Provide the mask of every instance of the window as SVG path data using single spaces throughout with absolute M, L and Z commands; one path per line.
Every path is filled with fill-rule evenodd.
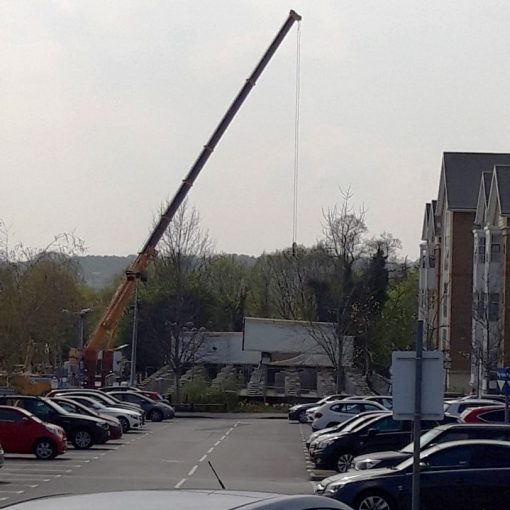
M 359 404 L 344 404 L 339 407 L 342 408 L 338 411 L 349 414 L 358 414 L 361 412 L 361 408 Z
M 448 313 L 448 283 L 444 283 L 443 291 L 442 304 L 442 311 L 443 317 L 447 317 Z
M 386 417 L 372 424 L 367 427 L 368 430 L 374 428 L 381 432 L 388 432 L 393 431 L 391 432 L 401 431 L 402 423 L 404 422 L 395 421 L 390 417 Z
M 491 244 L 490 261 L 493 262 L 500 262 L 501 258 L 501 245 L 497 242 L 492 242 Z
M 486 241 L 485 237 L 483 237 L 479 239 L 478 250 L 478 263 L 485 263 L 486 245 Z
M 499 318 L 499 293 L 490 293 L 489 296 L 489 321 L 497 321 Z
M 430 468 L 435 469 L 439 469 L 448 468 L 452 469 L 469 468 L 471 464 L 471 459 L 474 452 L 474 446 L 466 446 L 465 445 L 446 449 L 430 455 L 425 459 Z
M 476 467 L 485 468 L 506 468 L 510 467 L 510 455 L 509 457 L 510 450 L 503 446 L 486 445 L 479 448 L 479 453 L 474 460 L 476 463 Z
M 478 416 L 481 421 L 491 423 L 494 422 L 498 422 L 503 423 L 504 421 L 504 411 L 502 408 L 501 410 L 497 410 L 489 411 Z
M 364 411 L 380 411 L 380 408 L 372 404 L 364 404 Z
M 429 267 L 431 268 L 435 268 L 435 257 L 436 256 L 432 255 L 430 256 L 429 257 Z
M 0 422 L 16 423 L 21 421 L 22 417 L 23 417 L 22 414 L 15 410 L 11 409 L 4 409 L 0 410 Z

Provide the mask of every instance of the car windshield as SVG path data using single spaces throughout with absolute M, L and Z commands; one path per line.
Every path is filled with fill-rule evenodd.
M 426 432 L 420 436 L 420 449 L 432 442 L 434 439 L 436 437 L 444 431 L 436 428 L 430 430 Z M 414 450 L 414 445 L 412 441 L 405 447 L 401 451 L 404 453 L 408 453 L 412 454 Z

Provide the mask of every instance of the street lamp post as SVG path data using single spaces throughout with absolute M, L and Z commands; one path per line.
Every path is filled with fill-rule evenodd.
M 133 273 L 132 275 L 128 275 L 128 279 L 131 276 L 136 279 L 135 284 L 134 300 L 133 317 L 132 341 L 131 350 L 130 382 L 130 385 L 133 386 L 136 384 L 136 367 L 137 345 L 137 338 L 138 306 L 138 284 L 140 277 L 140 273 Z

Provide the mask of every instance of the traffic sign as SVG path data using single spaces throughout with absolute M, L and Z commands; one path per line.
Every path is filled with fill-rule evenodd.
M 510 367 L 497 368 L 497 381 L 498 387 L 501 393 L 505 395 L 510 395 Z

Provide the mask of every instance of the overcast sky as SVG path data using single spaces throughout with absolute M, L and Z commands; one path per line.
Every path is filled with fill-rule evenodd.
M 373 236 L 388 230 L 403 241 L 403 255 L 417 256 L 425 201 L 436 198 L 442 151 L 510 152 L 510 1 L 370 0 L 329 1 L 223 0 L 205 1 L 1 0 L 0 13 L 0 219 L 8 225 L 11 241 L 41 247 L 58 232 L 73 232 L 85 241 L 89 254 L 127 254 L 139 251 L 162 202 L 172 196 L 219 120 L 293 7 L 301 14 L 301 123 L 298 242 L 310 246 L 321 236 L 322 211 L 338 202 L 340 188 L 351 188 L 356 205 L 367 208 L 367 224 Z M 295 27 L 279 49 L 190 192 L 190 202 L 197 207 L 218 251 L 254 254 L 290 246 L 292 239 L 292 220 L 296 35 Z

